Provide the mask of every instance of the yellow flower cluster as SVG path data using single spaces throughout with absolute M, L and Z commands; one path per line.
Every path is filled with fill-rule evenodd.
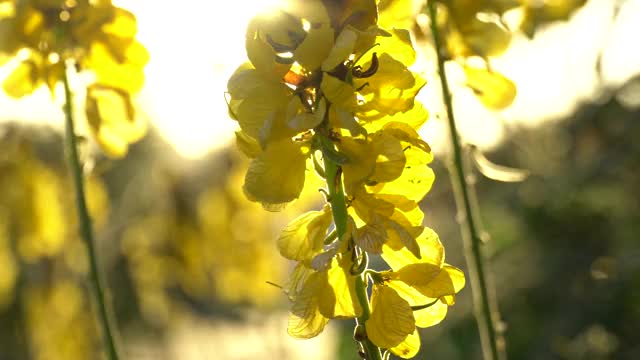
M 327 204 L 322 210 L 304 213 L 286 226 L 277 242 L 279 250 L 284 257 L 298 262 L 285 288 L 292 305 L 288 328 L 289 334 L 300 339 L 317 336 L 331 318 L 363 318 L 363 309 L 356 284 L 363 271 L 373 282 L 370 314 L 366 314 L 365 336 L 377 346 L 406 358 L 414 357 L 420 344 L 416 328 L 435 325 L 443 319 L 456 294 L 465 284 L 461 270 L 444 263 L 444 249 L 437 235 L 422 225 L 424 214 L 417 204 L 430 189 L 435 176 L 428 165 L 432 160 L 431 150 L 416 131 L 427 119 L 428 113 L 414 98 L 426 81 L 407 68 L 417 59 L 408 31 L 397 29 L 384 30 L 377 25 L 378 14 L 375 0 L 355 0 L 340 2 L 315 0 L 311 1 L 288 1 L 277 13 L 253 18 L 247 30 L 246 45 L 249 62 L 240 66 L 228 82 L 229 112 L 242 128 L 236 134 L 239 148 L 252 159 L 245 178 L 244 191 L 249 200 L 261 202 L 267 210 L 278 210 L 298 197 L 311 170 L 326 178 L 330 195 L 334 186 L 346 195 L 346 233 L 339 236 L 330 227 L 340 227 L 336 209 Z M 380 272 L 366 269 L 368 256 L 380 255 L 391 269 Z M 328 163 L 338 167 L 337 176 L 331 176 Z M 320 165 L 319 154 L 323 156 L 325 166 Z
M 489 58 L 503 54 L 511 43 L 514 33 L 519 30 L 531 36 L 539 24 L 546 22 L 565 19 L 577 8 L 584 4 L 586 0 L 559 0 L 549 1 L 509 0 L 435 0 L 441 5 L 437 24 L 446 42 L 449 58 L 462 60 L 468 88 L 472 89 L 484 106 L 492 110 L 501 110 L 511 105 L 516 95 L 516 86 L 507 77 L 492 69 L 489 63 Z M 480 67 L 466 63 L 467 58 L 477 56 L 485 60 L 486 66 Z M 505 13 L 511 13 L 518 16 L 517 24 L 506 24 Z
M 141 138 L 146 129 L 136 116 L 132 102 L 131 95 L 141 89 L 144 82 L 143 66 L 149 61 L 149 53 L 135 38 L 137 28 L 135 16 L 126 10 L 114 6 L 110 0 L 0 0 L 0 66 L 12 58 L 17 61 L 13 70 L 3 82 L 3 88 L 10 96 L 19 98 L 30 94 L 43 83 L 53 92 L 55 87 L 63 79 L 67 60 L 73 60 L 77 69 L 91 71 L 95 79 L 87 89 L 85 110 L 90 127 L 97 141 L 108 155 L 115 157 L 124 156 L 129 144 Z

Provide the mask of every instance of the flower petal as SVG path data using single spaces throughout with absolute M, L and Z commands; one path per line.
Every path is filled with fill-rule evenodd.
M 401 343 L 396 346 L 389 349 L 389 351 L 395 355 L 405 359 L 409 359 L 415 357 L 419 351 L 421 343 L 419 334 L 417 329 L 405 338 Z
M 318 273 L 314 273 L 307 279 L 301 292 L 294 302 L 290 312 L 287 331 L 290 336 L 301 339 L 307 339 L 315 337 L 322 332 L 329 320 L 321 314 L 319 310 L 317 293 L 320 285 Z
M 279 211 L 288 203 L 298 198 L 304 186 L 307 152 L 303 149 L 303 145 L 286 138 L 271 142 L 262 153 L 253 159 L 247 171 L 243 188 L 245 194 L 249 200 L 263 203 L 264 208 L 271 211 Z
M 371 299 L 372 309 L 370 317 L 365 323 L 366 331 L 369 338 L 376 346 L 383 348 L 392 348 L 398 345 L 405 340 L 407 336 L 413 333 L 415 329 L 415 320 L 413 316 L 413 312 L 408 302 L 399 296 L 395 290 L 387 286 L 381 285 L 375 285 L 373 291 Z
M 282 231 L 277 241 L 277 245 L 281 255 L 287 259 L 300 261 L 309 260 L 315 255 L 322 251 L 324 239 L 328 228 L 332 221 L 331 211 L 329 207 L 325 207 L 324 211 L 311 211 L 299 216 L 288 224 Z

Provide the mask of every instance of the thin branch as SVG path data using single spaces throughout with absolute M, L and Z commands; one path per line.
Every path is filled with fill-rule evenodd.
M 484 256 L 481 247 L 482 243 L 478 220 L 473 210 L 470 186 L 467 181 L 464 164 L 462 146 L 457 130 L 452 103 L 452 99 L 445 70 L 445 60 L 442 52 L 443 46 L 437 23 L 437 6 L 435 1 L 429 0 L 427 4 L 428 8 L 433 38 L 437 56 L 438 69 L 444 102 L 446 107 L 451 144 L 453 149 L 453 162 L 449 168 L 453 185 L 458 211 L 461 216 L 459 220 L 462 230 L 466 261 L 469 269 L 469 278 L 472 289 L 474 301 L 474 310 L 479 330 L 484 358 L 488 360 L 497 360 L 506 358 L 505 351 L 505 343 L 502 335 L 497 332 L 496 325 L 500 318 L 495 297 L 495 293 L 488 280 L 488 273 Z
M 327 156 L 323 156 L 327 183 L 331 207 L 338 238 L 342 239 L 345 235 L 347 231 L 347 224 L 348 216 L 345 196 L 342 184 L 342 176 L 339 166 Z M 356 319 L 358 326 L 364 326 L 365 321 L 370 317 L 370 310 L 367 292 L 368 281 L 364 272 L 356 277 L 355 284 L 357 298 L 363 310 L 362 315 Z M 382 360 L 381 353 L 377 346 L 370 341 L 366 336 L 361 342 L 368 360 Z
M 83 174 L 79 159 L 74 124 L 73 99 L 73 95 L 70 88 L 66 68 L 63 77 L 65 101 L 64 107 L 65 119 L 65 131 L 67 158 L 69 164 L 76 196 L 76 203 L 80 228 L 79 227 L 80 234 L 86 245 L 90 268 L 90 281 L 93 288 L 93 294 L 98 307 L 99 323 L 101 328 L 108 357 L 111 360 L 118 360 L 119 358 L 115 338 L 115 327 L 111 316 L 112 312 L 106 300 L 102 277 L 99 268 L 93 233 L 92 224 L 87 206 L 83 180 Z

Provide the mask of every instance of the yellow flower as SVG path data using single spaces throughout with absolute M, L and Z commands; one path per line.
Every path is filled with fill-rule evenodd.
M 382 257 L 388 263 L 392 270 L 380 274 L 380 279 L 374 284 L 374 295 L 378 291 L 377 303 L 372 297 L 372 311 L 370 319 L 366 323 L 367 334 L 378 347 L 390 348 L 395 355 L 408 358 L 414 356 L 420 345 L 419 337 L 413 335 L 415 327 L 428 327 L 438 324 L 446 315 L 448 307 L 454 304 L 454 295 L 464 287 L 465 281 L 463 273 L 458 269 L 444 262 L 444 249 L 437 236 L 431 229 L 425 228 L 422 234 L 416 239 L 420 249 L 420 259 L 405 247 L 394 250 L 392 246 L 384 245 Z M 385 330 L 393 327 L 397 330 L 392 332 Z
M 144 83 L 143 67 L 149 60 L 149 53 L 135 38 L 137 30 L 135 15 L 113 5 L 110 0 L 92 1 L 87 0 L 67 1 L 60 0 L 44 1 L 31 0 L 25 1 L 10 0 L 3 3 L 4 12 L 0 13 L 0 31 L 4 40 L 0 45 L 0 64 L 13 58 L 17 62 L 13 70 L 3 82 L 3 89 L 10 96 L 19 98 L 30 94 L 43 83 L 52 91 L 63 78 L 67 61 L 72 60 L 80 71 L 87 71 L 94 75 L 95 81 L 89 85 L 86 100 L 86 114 L 91 130 L 104 151 L 112 157 L 123 157 L 129 144 L 141 138 L 145 131 L 145 126 L 136 115 L 130 96 L 139 91 Z
M 273 18 L 258 17 L 250 23 L 247 33 L 247 52 L 250 62 L 240 66 L 228 82 L 229 112 L 241 128 L 236 134 L 237 146 L 252 160 L 246 175 L 243 189 L 250 200 L 261 202 L 268 210 L 276 210 L 298 197 L 309 172 L 305 164 L 313 162 L 315 171 L 324 177 L 326 172 L 316 155 L 321 151 L 324 162 L 338 166 L 338 179 L 327 178 L 330 197 L 345 195 L 347 210 L 338 216 L 339 209 L 326 206 L 321 210 L 308 212 L 291 221 L 283 230 L 277 243 L 281 256 L 298 262 L 283 289 L 292 303 L 287 333 L 298 338 L 311 338 L 321 333 L 330 319 L 362 317 L 364 312 L 355 287 L 363 273 L 374 280 L 371 315 L 365 325 L 369 338 L 377 345 L 405 357 L 414 356 L 420 345 L 415 326 L 430 326 L 440 321 L 465 281 L 462 272 L 444 263 L 444 249 L 433 231 L 422 226 L 424 215 L 417 204 L 430 189 L 434 179 L 433 171 L 428 166 L 432 160 L 431 150 L 415 131 L 427 120 L 428 112 L 414 99 L 426 81 L 407 68 L 417 59 L 407 30 L 384 30 L 377 26 L 376 2 L 372 0 L 350 0 L 343 2 L 311 1 L 291 1 Z M 381 273 L 366 270 L 368 255 L 380 254 L 392 269 Z M 333 221 L 336 231 L 329 233 Z M 332 207 L 335 199 L 326 198 Z

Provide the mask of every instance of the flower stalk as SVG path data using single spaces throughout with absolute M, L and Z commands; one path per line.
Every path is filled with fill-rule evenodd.
M 347 234 L 347 224 L 348 216 L 345 196 L 342 184 L 342 177 L 340 167 L 327 156 L 327 154 L 323 154 L 324 162 L 324 167 L 329 194 L 329 199 L 338 239 L 342 239 Z M 356 276 L 355 284 L 357 299 L 362 309 L 362 315 L 356 319 L 357 326 L 363 326 L 370 315 L 370 308 L 367 294 L 368 280 L 365 272 Z M 365 335 L 363 339 L 358 339 L 364 350 L 367 360 L 382 360 L 380 349 Z
M 483 252 L 478 219 L 473 210 L 470 185 L 467 181 L 464 164 L 462 144 L 457 131 L 450 90 L 445 69 L 445 59 L 442 52 L 442 41 L 437 24 L 437 6 L 435 1 L 430 0 L 427 4 L 432 34 L 437 57 L 437 63 L 444 103 L 446 109 L 451 143 L 453 151 L 453 160 L 449 167 L 458 211 L 461 215 L 460 222 L 466 258 L 473 295 L 474 311 L 480 335 L 484 359 L 498 360 L 505 358 L 505 349 L 503 336 L 497 332 L 496 325 L 500 318 L 495 297 L 495 291 L 490 285 L 488 269 Z
M 107 354 L 109 360 L 119 360 L 115 336 L 116 336 L 114 322 L 112 318 L 112 311 L 106 299 L 103 279 L 99 269 L 98 261 L 91 220 L 86 201 L 82 169 L 80 163 L 75 132 L 73 104 L 73 94 L 70 88 L 68 76 L 66 68 L 62 77 L 64 88 L 65 103 L 63 107 L 65 115 L 65 134 L 67 159 L 72 177 L 73 185 L 75 190 L 76 204 L 78 214 L 80 234 L 86 245 L 90 268 L 89 275 L 95 302 L 98 307 L 98 322 L 102 331 L 103 339 Z

